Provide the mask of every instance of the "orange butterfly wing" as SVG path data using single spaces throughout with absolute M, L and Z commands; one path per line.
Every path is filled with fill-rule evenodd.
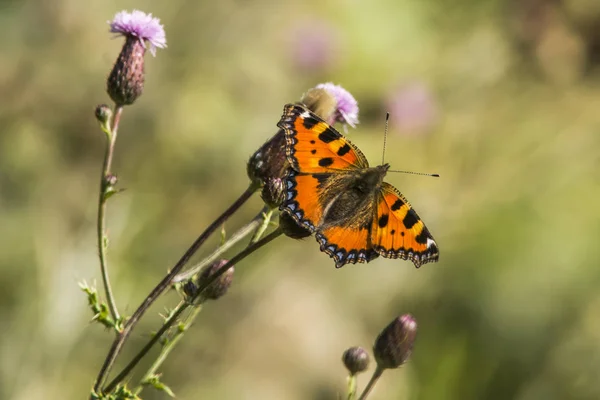
M 332 226 L 318 231 L 315 236 L 320 245 L 320 249 L 334 259 L 337 269 L 348 263 L 354 264 L 358 262 L 363 263 L 368 262 L 378 257 L 378 254 L 373 248 L 370 243 L 370 237 L 371 233 L 369 227 L 356 227 Z
M 320 203 L 318 194 L 321 190 L 319 187 L 319 181 L 311 175 L 298 175 L 296 171 L 290 170 L 285 182 L 286 186 L 286 196 L 281 208 L 283 211 L 287 211 L 299 225 L 313 232 L 315 231 L 315 226 L 322 220 L 323 212 L 323 205 Z
M 417 268 L 428 262 L 436 262 L 439 257 L 439 251 L 435 241 L 427 228 L 403 195 L 390 184 L 383 182 L 380 194 L 376 206 L 376 215 L 371 229 L 372 233 L 371 239 L 375 250 L 380 255 L 387 258 L 400 258 L 412 261 Z
M 322 219 L 327 196 L 331 191 L 329 186 L 323 184 L 323 179 L 332 174 L 341 173 L 345 170 L 368 167 L 368 162 L 361 152 L 338 132 L 324 121 L 301 105 L 295 104 L 289 104 L 284 107 L 283 116 L 277 125 L 284 130 L 286 141 L 286 154 L 288 161 L 292 167 L 286 178 L 286 197 L 280 210 L 288 212 L 298 224 L 314 232 Z
M 362 152 L 351 143 L 332 127 L 313 113 L 300 105 L 294 104 L 289 104 L 284 107 L 284 112 L 278 126 L 284 130 L 286 139 L 286 155 L 293 169 L 302 173 L 321 173 L 358 168 L 368 168 L 368 163 Z

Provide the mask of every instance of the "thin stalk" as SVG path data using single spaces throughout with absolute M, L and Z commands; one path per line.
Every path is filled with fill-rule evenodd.
M 377 366 L 377 367 L 373 374 L 371 378 L 361 395 L 358 400 L 365 400 L 379 379 L 384 371 L 384 369 Z
M 103 390 L 104 393 L 110 393 L 119 383 L 123 381 L 144 356 L 148 353 L 153 346 L 160 338 L 173 324 L 177 319 L 194 300 L 199 297 L 206 288 L 215 281 L 233 265 L 236 264 L 252 253 L 273 240 L 282 234 L 282 230 L 278 228 L 257 242 L 251 244 L 235 256 L 232 259 L 217 270 L 198 287 L 198 291 L 194 297 L 188 302 L 181 303 L 174 311 L 171 316 L 158 331 L 138 353 L 130 362 Z
M 142 379 L 140 384 L 133 393 L 139 394 L 143 389 L 143 385 L 148 384 L 153 377 L 157 375 L 157 371 L 162 365 L 170 353 L 182 338 L 184 333 L 190 328 L 198 314 L 202 309 L 202 305 L 200 304 L 195 306 L 190 314 L 186 319 L 184 325 L 179 327 L 173 335 L 164 346 L 163 346 L 159 355 L 148 370 Z M 183 306 L 184 300 L 176 308 Z
M 266 207 L 265 208 L 265 209 L 262 214 L 263 214 L 263 221 L 261 225 L 260 225 L 251 239 L 250 243 L 254 243 L 258 241 L 262 236 L 268 227 L 270 223 L 273 213 L 273 209 Z
M 212 263 L 220 257 L 227 251 L 243 239 L 248 235 L 262 226 L 265 216 L 265 211 L 262 211 L 257 215 L 247 224 L 234 233 L 232 236 L 207 257 L 203 260 L 189 269 L 179 274 L 173 278 L 173 283 L 181 282 L 189 279 L 200 272 L 203 268 Z
M 348 391 L 347 400 L 354 400 L 356 397 L 357 385 L 357 381 L 356 374 L 350 374 L 348 378 L 348 386 L 347 393 Z
M 118 332 L 120 317 L 110 282 L 108 270 L 107 255 L 106 216 L 107 189 L 109 188 L 108 177 L 110 175 L 114 151 L 120 119 L 123 110 L 123 106 L 116 106 L 112 129 L 105 131 L 107 135 L 107 140 L 100 183 L 97 222 L 97 239 L 101 273 L 108 307 Z
M 170 271 L 157 285 L 144 300 L 126 323 L 122 331 L 117 336 L 113 342 L 96 380 L 93 392 L 97 393 L 104 382 L 120 351 L 128 337 L 143 315 L 153 303 L 172 283 L 173 278 L 175 277 L 211 234 L 217 229 L 247 201 L 256 190 L 256 186 L 251 184 L 233 204 L 206 229 L 194 242 Z

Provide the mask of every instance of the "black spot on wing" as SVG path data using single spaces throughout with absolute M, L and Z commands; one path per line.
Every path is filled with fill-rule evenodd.
M 396 211 L 401 208 L 404 204 L 404 203 L 401 199 L 397 199 L 391 207 L 392 212 L 393 211 Z
M 416 213 L 413 209 L 409 209 L 403 221 L 403 223 L 406 228 L 407 229 L 411 229 L 419 220 L 419 219 Z
M 326 129 L 326 130 L 319 134 L 318 139 L 325 143 L 329 143 L 337 139 L 338 139 L 338 135 L 332 130 L 330 129 Z
M 351 148 L 347 142 L 344 146 L 340 147 L 338 151 L 337 150 L 337 155 L 342 156 L 343 156 L 348 153 L 351 149 Z
M 415 241 L 418 243 L 422 244 L 426 244 L 427 242 L 427 240 L 430 236 L 429 231 L 428 233 L 427 229 L 424 229 L 420 234 L 415 237 Z
M 327 181 L 330 176 L 330 174 L 320 174 L 317 173 L 310 175 L 320 183 L 318 184 L 322 184 Z
M 303 120 L 303 124 L 305 128 L 310 130 L 312 128 L 319 122 L 317 119 L 310 117 L 305 117 Z
M 311 154 L 314 154 L 312 155 L 316 154 L 316 149 L 312 149 L 311 152 Z
M 379 218 L 378 223 L 379 227 L 382 228 L 386 226 L 387 226 L 389 217 L 388 214 L 384 214 Z
M 321 158 L 318 162 L 319 166 L 323 167 L 327 167 L 333 164 L 334 162 L 334 160 L 333 159 L 329 157 L 324 157 L 326 158 Z

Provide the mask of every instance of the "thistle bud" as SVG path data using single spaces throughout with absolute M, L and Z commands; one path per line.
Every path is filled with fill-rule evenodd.
M 273 209 L 277 208 L 283 203 L 285 194 L 284 185 L 284 181 L 280 178 L 273 178 L 269 179 L 263 187 L 261 193 L 261 197 L 267 206 Z
M 98 121 L 103 125 L 107 125 L 110 120 L 112 116 L 112 112 L 111 108 L 107 105 L 105 104 L 101 104 L 96 107 L 95 111 L 95 115 Z
M 202 293 L 203 298 L 215 300 L 225 295 L 232 283 L 234 272 L 234 268 L 232 265 L 227 271 L 223 273 L 214 281 L 207 286 Z M 224 266 L 228 263 L 229 260 L 221 259 L 204 268 L 201 272 L 198 278 L 197 285 L 202 286 L 207 281 Z
M 259 187 L 265 185 L 269 180 L 276 179 L 284 179 L 287 169 L 289 165 L 287 161 L 285 149 L 285 136 L 283 130 L 280 129 L 276 134 L 259 148 L 250 158 L 247 165 L 247 172 L 248 176 L 253 183 Z
M 146 50 L 146 40 L 150 43 L 150 51 L 154 55 L 157 47 L 166 47 L 166 40 L 164 30 L 158 19 L 135 9 L 132 14 L 125 11 L 116 14 L 114 20 L 109 22 L 112 32 L 125 36 L 125 43 L 113 68 L 107 80 L 107 91 L 112 100 L 119 106 L 130 105 L 142 94 L 144 82 L 144 57 Z
M 279 218 L 279 226 L 284 234 L 289 237 L 295 239 L 301 239 L 310 236 L 311 232 L 307 229 L 298 225 L 294 219 L 286 212 L 281 212 Z
M 361 347 L 350 347 L 343 353 L 342 360 L 345 366 L 348 370 L 351 375 L 355 375 L 358 373 L 365 371 L 368 367 L 370 359 L 369 355 L 366 350 Z
M 193 279 L 190 279 L 181 285 L 181 289 L 187 298 L 192 299 L 196 296 L 198 290 L 198 286 L 196 284 Z
M 118 177 L 116 175 L 112 174 L 109 174 L 105 176 L 105 179 L 104 179 L 107 186 L 112 186 L 116 185 L 118 181 Z
M 409 314 L 405 314 L 395 319 L 380 333 L 375 342 L 373 349 L 378 368 L 383 369 L 390 369 L 397 368 L 406 362 L 411 354 L 417 330 L 417 324 L 415 319 Z

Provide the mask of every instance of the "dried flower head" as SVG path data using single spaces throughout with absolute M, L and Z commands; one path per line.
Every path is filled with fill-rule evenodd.
M 228 270 L 221 275 L 204 289 L 202 293 L 202 298 L 215 300 L 225 295 L 232 283 L 234 272 L 234 268 L 232 265 Z M 202 287 L 205 281 L 206 282 L 226 264 L 227 264 L 229 260 L 221 259 L 204 268 L 199 275 L 197 285 Z
M 125 11 L 117 13 L 113 21 L 109 21 L 111 32 L 123 35 L 126 39 L 120 54 L 107 80 L 107 92 L 113 101 L 120 106 L 132 104 L 143 93 L 144 79 L 144 57 L 146 49 L 146 41 L 150 42 L 150 51 L 154 56 L 157 47 L 161 48 L 166 47 L 166 41 L 164 29 L 157 18 L 153 18 L 151 14 L 146 14 L 140 11 L 134 10 L 132 14 Z
M 359 111 L 358 104 L 354 97 L 346 90 L 342 87 L 329 82 L 316 85 L 316 89 L 323 89 L 330 93 L 336 100 L 336 111 L 333 117 L 333 120 L 326 120 L 332 125 L 335 121 L 347 124 L 353 127 L 359 123 L 358 118 L 358 113 Z
M 417 330 L 417 324 L 415 319 L 409 314 L 405 314 L 395 319 L 380 333 L 375 342 L 373 348 L 374 354 L 378 367 L 382 369 L 388 369 L 397 368 L 406 362 L 411 354 Z
M 350 347 L 343 353 L 342 360 L 344 364 L 350 373 L 350 375 L 355 375 L 358 373 L 365 371 L 368 367 L 370 359 L 369 355 L 367 351 L 361 347 Z

